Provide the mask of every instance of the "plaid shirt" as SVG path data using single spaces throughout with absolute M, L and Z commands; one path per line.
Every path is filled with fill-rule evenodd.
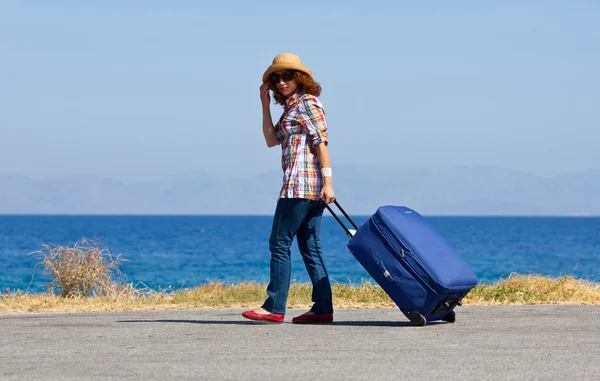
M 315 96 L 301 93 L 297 93 L 287 99 L 284 108 L 284 112 L 275 127 L 277 138 L 282 147 L 282 157 L 281 162 L 284 175 L 280 198 L 301 198 L 315 200 L 319 200 L 323 181 L 320 169 L 320 164 L 314 147 L 321 142 L 328 143 L 327 130 L 325 119 L 325 111 L 321 103 Z

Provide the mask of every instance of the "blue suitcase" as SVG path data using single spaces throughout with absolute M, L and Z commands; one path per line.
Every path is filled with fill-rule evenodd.
M 388 205 L 379 207 L 373 215 L 358 227 L 335 200 L 335 204 L 356 230 L 348 229 L 328 204 L 326 207 L 345 230 L 350 239 L 347 243 L 349 250 L 373 278 L 391 298 L 413 325 L 423 326 L 428 322 L 439 320 L 455 323 L 455 307 L 461 305 L 461 300 L 478 284 L 478 278 L 470 266 L 423 216 L 408 207 Z

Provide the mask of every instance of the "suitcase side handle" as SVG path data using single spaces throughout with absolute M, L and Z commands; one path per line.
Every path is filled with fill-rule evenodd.
M 384 277 L 393 283 L 397 285 L 400 281 L 392 275 L 386 268 L 382 260 L 377 253 L 373 252 L 372 251 L 372 256 L 375 262 L 381 271 Z
M 326 202 L 325 205 L 326 207 L 333 216 L 342 227 L 345 231 L 347 236 L 350 238 L 352 238 L 357 230 L 358 230 L 358 227 L 340 205 L 337 200 L 333 201 L 336 206 L 355 229 L 356 230 L 352 231 L 346 227 L 346 226 L 333 210 Z

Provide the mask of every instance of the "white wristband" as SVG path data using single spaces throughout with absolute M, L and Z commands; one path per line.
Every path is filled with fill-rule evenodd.
M 332 169 L 329 167 L 323 167 L 325 168 L 321 168 L 321 173 L 323 177 L 332 177 Z

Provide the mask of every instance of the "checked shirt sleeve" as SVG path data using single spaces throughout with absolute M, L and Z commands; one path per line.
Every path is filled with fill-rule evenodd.
M 299 119 L 303 128 L 310 137 L 311 144 L 315 146 L 321 143 L 328 144 L 327 131 L 327 127 L 325 119 L 325 111 L 322 105 L 316 97 L 312 96 L 306 96 L 299 104 Z
M 281 144 L 285 138 L 281 131 L 281 124 L 284 116 L 282 113 L 282 116 L 274 127 L 278 144 Z
M 280 124 L 278 123 L 275 127 L 276 139 L 277 137 L 278 144 L 281 144 L 285 138 L 283 134 L 281 133 L 280 128 Z

